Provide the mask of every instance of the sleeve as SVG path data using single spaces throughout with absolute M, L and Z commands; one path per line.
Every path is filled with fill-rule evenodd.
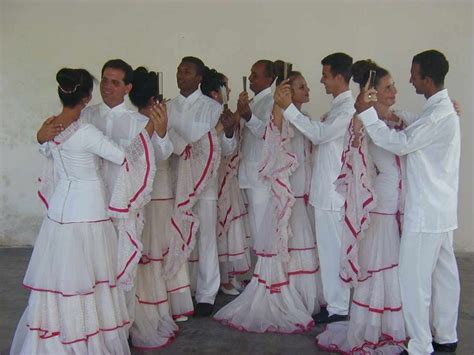
M 363 123 L 369 136 L 375 144 L 399 156 L 405 155 L 424 148 L 436 139 L 437 133 L 436 126 L 430 116 L 423 116 L 416 120 L 416 126 L 413 125 L 402 131 L 398 131 L 388 128 L 386 124 L 379 119 L 375 109 L 372 107 L 358 115 Z
M 40 144 L 39 151 L 41 154 L 47 158 L 50 158 L 51 156 L 51 149 L 48 142 L 44 142 L 46 143 Z
M 321 144 L 343 137 L 346 131 L 348 123 L 353 115 L 353 112 L 344 112 L 337 115 L 342 116 L 332 121 L 330 117 L 330 113 L 324 122 L 314 121 L 300 112 L 292 103 L 283 113 L 286 120 L 290 122 L 304 135 L 314 144 Z
M 258 138 L 263 139 L 265 133 L 266 127 L 266 122 L 263 120 L 259 118 L 252 113 L 250 120 L 245 122 L 245 126 L 249 129 L 252 134 Z
M 93 153 L 99 156 L 116 164 L 121 165 L 124 161 L 125 155 L 121 148 L 120 148 L 100 131 L 92 125 L 88 125 L 83 134 L 83 141 L 86 151 Z
M 166 160 L 173 152 L 173 148 L 174 150 L 173 144 L 168 133 L 168 131 L 162 139 L 155 131 L 151 137 L 151 141 L 155 151 L 156 155 L 156 160 Z
M 235 137 L 235 131 L 234 134 L 231 138 L 228 138 L 225 134 L 225 132 L 221 132 L 221 140 L 222 156 L 227 156 L 232 153 L 233 153 L 237 146 L 237 141 Z
M 174 128 L 170 128 L 168 131 L 169 139 L 171 140 L 173 148 L 173 153 L 177 155 L 181 155 L 187 147 L 188 143 Z

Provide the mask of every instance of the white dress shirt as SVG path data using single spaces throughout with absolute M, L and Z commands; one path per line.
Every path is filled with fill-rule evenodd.
M 240 188 L 267 188 L 267 186 L 260 181 L 258 177 L 258 168 L 261 158 L 261 153 L 263 149 L 265 131 L 267 122 L 271 115 L 274 101 L 270 86 L 256 95 L 250 103 L 250 107 L 252 115 L 249 121 L 241 120 L 244 124 L 241 152 L 242 152 L 239 170 L 239 184 Z
M 407 155 L 407 186 L 404 222 L 404 231 L 411 232 L 434 233 L 441 233 L 457 229 L 457 204 L 460 152 L 460 137 L 459 118 L 454 109 L 446 89 L 433 95 L 426 101 L 421 114 L 412 124 L 402 131 L 390 130 L 383 121 L 379 120 L 375 108 L 370 108 L 359 115 L 372 141 L 377 145 L 400 156 Z
M 148 118 L 136 111 L 129 110 L 124 103 L 112 108 L 108 107 L 105 102 L 85 108 L 81 114 L 81 120 L 92 124 L 100 130 L 122 148 L 127 147 L 131 142 L 145 127 L 148 121 Z M 151 140 L 154 147 L 156 160 L 162 160 L 167 158 L 173 151 L 173 146 L 167 135 L 163 138 L 159 137 L 155 132 L 152 137 Z M 120 167 L 104 160 L 103 170 L 104 178 L 107 189 L 110 194 L 114 184 Z
M 203 94 L 201 90 L 198 89 L 186 98 L 180 94 L 176 97 L 167 103 L 169 129 L 176 131 L 177 141 L 185 141 L 188 145 L 197 141 L 216 126 L 222 112 L 222 106 L 214 100 Z M 217 200 L 217 175 L 209 184 L 200 196 L 200 199 L 206 199 Z M 236 144 L 235 137 L 228 138 L 223 133 L 219 138 L 222 149 L 222 153 L 226 155 L 232 152 Z M 181 154 L 182 150 L 180 149 L 174 153 Z
M 336 192 L 334 183 L 339 175 L 341 168 L 341 159 L 343 148 L 345 134 L 355 111 L 354 106 L 354 101 L 351 91 L 349 90 L 340 94 L 333 99 L 330 110 L 328 113 L 324 122 L 318 121 L 313 121 L 302 113 L 292 104 L 284 111 L 284 117 L 291 123 L 313 143 L 318 146 L 314 155 L 313 174 L 312 174 L 310 194 L 310 203 L 315 207 L 319 209 L 331 211 L 337 211 L 342 208 L 344 201 L 342 197 Z

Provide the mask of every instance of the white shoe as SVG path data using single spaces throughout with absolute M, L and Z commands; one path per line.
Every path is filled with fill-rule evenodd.
M 221 284 L 220 289 L 220 291 L 225 294 L 227 295 L 236 296 L 240 294 L 240 292 L 236 289 L 235 288 L 227 289 L 223 286 Z
M 179 317 L 175 319 L 175 322 L 184 322 L 188 320 L 188 317 L 183 315 L 179 316 Z
M 238 281 L 236 277 L 232 278 L 230 282 L 235 289 L 240 292 L 242 292 L 245 288 L 245 286 L 239 281 Z

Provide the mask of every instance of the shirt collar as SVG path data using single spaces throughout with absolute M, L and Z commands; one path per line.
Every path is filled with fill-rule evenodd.
M 332 102 L 332 105 L 336 105 L 343 101 L 344 100 L 348 98 L 352 98 L 352 94 L 351 90 L 348 90 L 341 93 L 334 98 Z
M 115 113 L 116 112 L 122 112 L 126 110 L 126 106 L 125 101 L 120 104 L 112 108 L 111 108 L 104 103 L 102 102 L 99 107 L 100 115 L 103 116 L 104 116 L 111 112 Z
M 423 107 L 423 110 L 425 110 L 432 105 L 442 100 L 443 99 L 448 98 L 448 93 L 447 89 L 444 89 L 440 91 L 428 98 Z
M 180 93 L 178 96 L 179 102 L 182 104 L 187 104 L 192 105 L 199 97 L 203 95 L 203 94 L 200 88 L 199 88 L 187 97 L 185 97 Z
M 256 95 L 254 96 L 253 101 L 254 104 L 261 100 L 264 97 L 269 94 L 271 94 L 271 87 L 268 87 L 260 92 Z

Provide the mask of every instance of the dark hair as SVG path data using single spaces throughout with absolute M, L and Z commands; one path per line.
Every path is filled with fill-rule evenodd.
M 335 76 L 338 74 L 342 75 L 345 81 L 349 83 L 351 76 L 351 69 L 353 61 L 352 57 L 342 52 L 337 52 L 339 53 L 334 53 L 329 55 L 322 59 L 321 64 L 324 65 L 329 65 L 332 75 Z
M 134 70 L 133 75 L 132 89 L 129 93 L 129 98 L 133 105 L 140 109 L 147 107 L 149 102 L 150 98 L 156 98 L 158 94 L 158 77 L 156 72 L 149 71 L 144 67 L 139 67 Z
M 101 77 L 106 69 L 109 68 L 121 70 L 124 74 L 124 78 L 123 80 L 125 84 L 126 85 L 130 84 L 133 80 L 133 70 L 131 66 L 127 63 L 121 59 L 111 59 L 104 64 L 101 71 Z
M 187 57 L 183 57 L 181 61 L 183 63 L 189 63 L 194 64 L 197 75 L 201 76 L 201 78 L 204 74 L 205 69 L 205 65 L 203 61 L 200 59 L 196 57 L 190 56 L 185 56 Z
M 369 74 L 370 70 L 374 70 L 376 72 L 375 79 L 375 87 L 379 84 L 381 78 L 382 78 L 390 74 L 387 70 L 379 66 L 373 61 L 370 58 L 365 60 L 360 60 L 354 63 L 351 70 L 353 79 L 355 83 L 359 84 L 360 88 L 364 86 L 369 78 Z
M 274 66 L 274 62 L 265 59 L 261 59 L 254 63 L 254 65 L 259 64 L 263 64 L 264 68 L 264 75 L 273 79 L 275 79 Z
M 283 81 L 284 75 L 284 70 L 285 62 L 282 60 L 276 60 L 273 64 L 274 76 L 276 79 L 276 85 L 278 85 Z M 300 72 L 292 70 L 292 64 L 289 69 L 290 69 L 288 73 L 287 72 L 287 76 L 290 80 L 290 84 L 294 78 L 298 76 L 303 76 Z
M 79 104 L 81 100 L 90 96 L 92 92 L 94 79 L 92 75 L 86 69 L 81 69 L 61 68 L 56 75 L 56 80 L 58 83 L 58 94 L 63 106 L 71 108 Z
M 220 88 L 226 84 L 226 78 L 224 74 L 218 72 L 214 69 L 212 69 L 205 67 L 203 78 L 201 82 L 201 91 L 207 96 L 211 97 L 211 91 L 215 91 L 219 92 Z
M 449 64 L 445 56 L 440 52 L 436 50 L 428 50 L 418 54 L 414 56 L 412 62 L 418 64 L 419 64 L 421 77 L 423 79 L 427 77 L 431 78 L 437 87 L 444 85 L 444 81 L 445 77 L 449 70 Z

